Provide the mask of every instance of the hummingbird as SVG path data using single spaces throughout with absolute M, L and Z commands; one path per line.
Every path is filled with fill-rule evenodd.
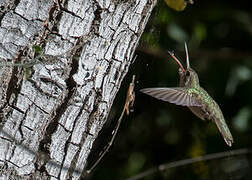
M 186 63 L 186 68 L 184 68 L 180 61 L 176 57 L 172 52 L 168 51 L 171 57 L 176 61 L 179 66 L 178 73 L 180 78 L 179 83 L 179 87 L 163 88 L 149 88 L 141 89 L 140 91 L 157 99 L 172 103 L 177 105 L 186 106 L 198 117 L 203 120 L 209 120 L 215 123 L 217 127 L 224 139 L 227 145 L 231 147 L 233 142 L 233 138 L 231 133 L 226 123 L 222 112 L 219 106 L 215 101 L 200 85 L 198 76 L 195 70 L 193 70 L 190 66 L 188 51 L 186 42 L 185 41 Z

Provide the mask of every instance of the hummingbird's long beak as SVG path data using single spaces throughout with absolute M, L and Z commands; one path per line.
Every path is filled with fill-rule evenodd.
M 174 53 L 173 53 L 169 51 L 168 52 L 172 58 L 176 61 L 184 73 L 185 71 L 185 70 L 183 66 L 180 62 L 175 56 Z
M 186 61 L 187 69 L 191 68 L 190 67 L 189 58 L 188 50 L 186 42 L 185 41 L 185 45 L 186 57 Z

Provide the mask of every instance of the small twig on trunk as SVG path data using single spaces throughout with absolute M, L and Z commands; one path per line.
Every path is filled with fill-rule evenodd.
M 111 139 L 108 144 L 104 149 L 99 157 L 96 161 L 91 167 L 91 168 L 84 172 L 84 176 L 90 174 L 93 170 L 98 164 L 102 159 L 104 156 L 109 150 L 113 143 L 119 128 L 123 117 L 126 110 L 126 114 L 129 115 L 129 112 L 132 112 L 135 99 L 134 84 L 135 86 L 135 75 L 133 75 L 132 80 L 132 81 L 129 86 L 128 90 L 125 104 L 121 114 L 116 125 L 115 129 L 113 130 Z
M 132 80 L 132 81 L 129 86 L 126 100 L 125 107 L 124 109 L 126 110 L 126 114 L 129 115 L 129 113 L 133 111 L 133 107 L 135 99 L 135 94 L 134 90 L 135 82 L 135 75 L 133 75 Z

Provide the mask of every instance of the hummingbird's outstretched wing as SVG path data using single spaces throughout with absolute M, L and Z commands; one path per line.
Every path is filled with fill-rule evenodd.
M 176 87 L 174 88 L 149 88 L 141 89 L 140 91 L 151 96 L 161 100 L 176 104 L 176 105 L 189 106 L 201 106 L 200 102 L 199 102 L 193 97 L 190 94 L 186 93 L 186 89 L 181 87 Z

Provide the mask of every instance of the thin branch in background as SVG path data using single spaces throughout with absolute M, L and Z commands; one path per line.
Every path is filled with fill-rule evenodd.
M 64 58 L 66 57 L 62 54 L 58 55 L 53 55 L 45 54 L 44 50 L 39 46 L 37 45 L 35 45 L 32 47 L 34 52 L 33 52 L 35 57 L 33 58 L 28 58 L 27 54 L 24 60 L 28 61 L 29 62 L 16 63 L 15 60 L 21 58 L 22 54 L 22 52 L 17 55 L 17 57 L 13 58 L 14 60 L 10 62 L 0 63 L 0 68 L 3 67 L 21 67 L 28 68 L 33 66 L 37 64 L 53 64 L 59 60 L 59 58 Z M 67 51 L 66 53 L 68 53 Z
M 37 61 L 38 59 L 42 57 L 42 55 L 39 55 L 33 59 L 29 62 L 25 63 L 14 63 L 12 62 L 0 63 L 0 68 L 3 67 L 26 67 L 24 68 L 30 67 L 34 65 L 39 63 L 39 61 Z
M 190 58 L 193 59 L 197 60 L 198 59 L 202 59 L 203 56 L 204 58 L 205 59 L 210 60 L 214 60 L 218 59 L 218 61 L 222 61 L 229 60 L 227 61 L 235 60 L 246 59 L 252 56 L 252 53 L 247 51 L 240 51 L 236 49 L 228 49 L 214 50 L 200 49 L 198 50 L 191 50 L 190 53 Z M 167 55 L 165 51 L 161 49 L 150 48 L 146 47 L 140 47 L 136 50 L 139 52 L 141 52 L 151 56 L 155 57 L 156 60 L 161 59 L 167 59 Z
M 251 154 L 252 152 L 252 150 L 250 149 L 237 149 L 237 150 L 221 152 L 220 153 L 216 153 L 208 154 L 204 156 L 201 156 L 193 158 L 181 160 L 169 163 L 159 165 L 158 167 L 152 168 L 149 169 L 145 171 L 127 179 L 125 180 L 138 180 L 143 178 L 147 176 L 158 172 L 165 171 L 171 168 L 188 165 L 189 164 L 195 163 L 197 162 L 210 160 L 222 158 L 230 156 L 233 156 L 245 154 Z
M 108 144 L 104 149 L 99 157 L 96 161 L 91 167 L 91 168 L 84 172 L 83 176 L 85 177 L 87 175 L 91 173 L 96 166 L 97 166 L 104 156 L 109 150 L 113 143 L 119 128 L 123 117 L 125 113 L 125 110 L 127 115 L 130 113 L 128 112 L 132 112 L 134 102 L 135 98 L 134 85 L 135 87 L 135 75 L 133 75 L 132 80 L 132 81 L 129 86 L 128 90 L 125 104 L 122 112 L 119 118 L 115 128 L 112 133 L 112 137 Z

